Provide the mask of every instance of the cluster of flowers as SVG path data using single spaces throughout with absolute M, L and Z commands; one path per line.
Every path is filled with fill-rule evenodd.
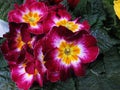
M 14 82 L 17 84 L 18 88 L 25 90 L 28 90 L 34 82 L 36 82 L 41 86 L 43 86 L 43 83 L 48 82 L 56 82 L 60 80 L 65 80 L 74 74 L 76 76 L 83 76 L 85 73 L 85 68 L 87 64 L 93 62 L 96 58 L 99 52 L 99 48 L 97 47 L 97 43 L 95 38 L 91 35 L 89 30 L 90 26 L 87 21 L 79 22 L 79 19 L 72 20 L 70 13 L 65 9 L 65 7 L 57 2 L 57 4 L 52 5 L 48 2 L 38 2 L 35 0 L 26 0 L 25 3 L 19 6 L 15 4 L 15 9 L 10 11 L 8 15 L 8 19 L 9 25 L 10 30 L 9 33 L 3 34 L 6 39 L 4 43 L 2 44 L 1 48 L 2 52 L 10 67 L 11 76 Z M 58 0 L 59 2 L 62 0 Z

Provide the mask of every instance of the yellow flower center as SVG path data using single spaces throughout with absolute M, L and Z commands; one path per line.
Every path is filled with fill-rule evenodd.
M 59 26 L 57 27 L 62 26 L 63 26 L 74 32 L 76 32 L 78 30 L 79 26 L 79 25 L 72 21 L 69 21 L 65 19 L 63 19 L 59 20 L 57 23 L 56 21 L 56 26 Z
M 80 53 L 80 48 L 76 45 L 73 44 L 75 43 L 68 43 L 64 41 L 63 40 L 60 44 L 60 45 L 58 49 L 58 58 L 60 58 L 64 64 L 70 65 L 73 61 L 74 62 L 78 61 L 79 57 L 78 56 Z
M 19 50 L 21 50 L 23 45 L 25 44 L 22 40 L 22 38 L 20 34 L 19 33 L 16 40 L 17 42 L 17 46 Z
M 39 15 L 37 12 L 28 12 L 28 13 L 23 15 L 23 17 L 22 17 L 25 22 L 30 24 L 30 26 L 36 26 L 38 21 L 39 21 L 41 17 Z

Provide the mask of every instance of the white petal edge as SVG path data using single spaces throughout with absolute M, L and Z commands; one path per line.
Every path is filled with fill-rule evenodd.
M 9 33 L 9 27 L 8 22 L 6 22 L 0 19 L 0 37 L 3 37 L 3 34 L 7 33 L 8 31 Z

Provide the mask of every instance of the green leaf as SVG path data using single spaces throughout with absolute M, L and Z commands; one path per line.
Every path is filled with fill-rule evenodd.
M 7 65 L 7 63 L 2 54 L 1 52 L 0 55 L 0 68 L 8 66 Z
M 6 21 L 7 21 L 7 18 L 8 12 L 14 8 L 14 4 L 16 3 L 20 4 L 24 1 L 22 0 L 0 0 L 0 19 L 2 19 Z
M 117 50 L 115 46 L 114 48 L 110 48 L 112 49 L 108 51 L 106 55 L 105 53 L 104 60 L 105 66 L 107 75 L 110 80 L 114 81 L 115 84 L 116 82 L 116 86 L 118 83 L 120 87 L 120 69 L 119 71 L 120 67 L 120 54 L 118 52 L 118 48 Z
M 7 67 L 5 68 L 0 68 L 0 90 L 18 90 L 16 86 L 12 81 L 10 77 L 10 73 Z
M 93 28 L 92 33 L 93 36 L 95 36 L 98 42 L 98 45 L 101 51 L 102 53 L 103 51 L 103 53 L 107 51 L 112 47 L 115 45 L 120 43 L 120 40 L 116 40 L 116 39 L 110 37 L 107 32 L 103 29 L 98 29 L 94 28 L 96 29 Z
M 62 80 L 62 82 L 52 83 L 48 83 L 44 88 L 44 90 L 75 90 L 74 80 L 72 78 L 68 80 L 67 80 L 63 82 Z
M 7 65 L 7 63 L 4 58 L 2 54 L 2 52 L 0 52 L 0 68 L 8 66 Z M 5 38 L 0 38 L 0 44 L 2 44 L 5 40 Z
M 110 19 L 111 17 L 111 21 L 113 21 L 113 25 L 111 26 L 116 25 L 116 17 L 115 12 L 113 6 L 113 0 L 102 0 L 103 4 L 103 6 L 107 15 L 107 18 Z M 112 19 L 113 19 L 114 20 L 112 20 Z

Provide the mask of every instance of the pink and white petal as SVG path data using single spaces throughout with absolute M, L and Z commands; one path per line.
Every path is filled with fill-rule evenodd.
M 39 40 L 36 44 L 34 48 L 34 54 L 35 58 L 36 58 L 41 61 L 43 60 L 43 56 L 42 47 L 43 42 L 42 44 L 42 40 Z
M 29 26 L 28 31 L 29 32 L 33 34 L 37 34 L 36 35 L 40 34 L 44 34 L 45 33 L 43 29 L 43 26 L 40 24 L 35 25 L 37 26 Z
M 45 74 L 47 69 L 46 68 L 44 64 L 44 61 L 39 61 L 37 58 L 35 64 L 36 67 L 35 67 L 41 75 L 42 76 Z
M 36 80 L 42 88 L 43 85 L 43 79 L 41 75 L 42 74 L 37 74 L 36 76 Z
M 97 47 L 97 43 L 96 39 L 92 36 L 88 34 L 84 34 L 80 35 L 81 33 L 80 31 L 78 34 L 74 36 L 76 38 L 73 38 L 74 41 L 76 45 L 80 48 L 80 52 L 79 57 L 83 64 L 84 63 L 89 63 L 95 60 L 99 53 L 99 48 Z
M 70 65 L 61 64 L 63 63 L 61 61 L 60 68 L 60 79 L 64 81 L 65 80 L 71 77 L 71 69 Z
M 85 74 L 85 67 L 81 62 L 80 60 L 78 63 L 75 63 L 71 65 L 71 66 L 73 70 L 75 75 L 78 76 L 84 76 Z
M 73 32 L 64 27 L 60 26 L 61 27 L 55 27 L 50 31 L 46 37 L 46 42 L 45 40 L 46 46 L 48 49 L 48 50 L 52 48 L 56 48 L 57 47 L 58 48 L 61 42 L 62 41 L 67 39 L 73 35 Z M 49 47 L 48 45 L 49 43 Z
M 85 51 L 81 51 L 81 55 L 79 57 L 82 63 L 90 63 L 94 61 L 97 57 L 99 53 L 99 48 L 96 46 L 92 46 L 94 47 L 90 47 L 83 50 Z
M 14 22 L 19 23 L 23 21 L 22 18 L 22 13 L 18 10 L 13 10 L 9 12 L 8 17 L 8 21 L 10 22 Z
M 52 30 L 52 31 L 48 33 L 45 39 L 45 47 L 44 45 L 45 49 L 45 50 L 50 51 L 52 49 L 57 47 L 58 46 L 59 46 L 60 41 L 60 37 L 58 35 L 55 30 Z
M 88 47 L 97 46 L 97 42 L 95 38 L 91 35 L 87 34 L 83 34 L 81 38 L 78 38 L 80 39 L 76 42 L 79 44 L 84 46 L 88 48 Z
M 43 85 L 43 83 L 45 76 L 46 70 L 46 66 L 45 68 L 43 61 L 39 61 L 37 58 L 35 64 L 36 67 L 35 67 L 37 71 L 37 74 L 35 76 L 36 80 L 42 88 Z M 35 72 L 36 74 L 36 71 Z
M 85 30 L 89 32 L 90 28 L 90 23 L 89 25 L 88 21 L 83 21 L 83 22 L 79 24 L 80 30 Z
M 20 75 L 22 76 L 17 78 L 19 78 L 17 82 L 16 80 L 16 83 L 18 87 L 19 88 L 24 90 L 28 90 L 32 85 L 34 80 L 33 79 L 33 75 L 23 74 L 25 75 Z
M 38 12 L 41 18 L 41 20 L 47 16 L 48 12 L 48 8 L 44 3 L 40 2 L 33 2 L 35 3 L 31 3 L 33 4 L 29 6 L 30 11 L 34 12 Z
M 13 81 L 15 81 L 18 87 L 18 88 L 26 90 L 28 90 L 31 86 L 33 82 L 33 75 L 26 73 L 24 67 L 21 65 L 17 66 L 17 65 L 11 68 L 11 74 Z

